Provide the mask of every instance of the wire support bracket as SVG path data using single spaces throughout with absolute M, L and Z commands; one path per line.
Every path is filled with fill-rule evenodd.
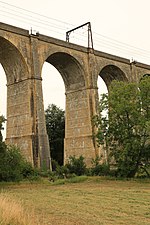
M 83 26 L 88 26 L 88 31 L 87 29 L 88 34 L 87 32 L 88 36 L 88 48 L 91 48 L 93 50 L 94 49 L 93 44 L 93 39 L 92 34 L 91 23 L 89 22 L 86 23 L 81 25 L 70 30 L 66 32 L 66 41 L 69 42 L 69 38 L 71 33 L 72 32 L 76 30 L 85 27 Z

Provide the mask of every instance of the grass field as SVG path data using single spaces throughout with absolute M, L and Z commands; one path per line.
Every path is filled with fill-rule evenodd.
M 27 212 L 28 210 L 29 214 L 28 217 L 34 217 L 38 220 L 37 224 L 46 225 L 123 225 L 150 225 L 150 182 L 147 180 L 114 180 L 98 177 L 86 178 L 83 182 L 77 183 L 65 183 L 61 182 L 51 183 L 47 181 L 35 183 L 5 184 L 0 184 L 1 192 L 1 196 L 5 196 L 9 199 L 13 199 L 13 201 L 19 204 L 21 203 L 21 207 Z M 0 220 L 0 224 L 3 225 L 3 224 Z M 18 223 L 17 225 L 22 224 L 24 223 Z M 12 225 L 17 224 L 9 223 Z

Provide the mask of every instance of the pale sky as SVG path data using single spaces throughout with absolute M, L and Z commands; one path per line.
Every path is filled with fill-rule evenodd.
M 126 58 L 130 59 L 132 58 L 142 63 L 150 64 L 150 30 L 149 26 L 150 18 L 150 0 L 73 0 L 27 0 L 23 1 L 17 0 L 4 0 L 0 2 L 0 22 L 6 23 L 26 29 L 30 30 L 31 27 L 43 34 L 65 40 L 65 32 L 68 30 L 87 22 L 91 22 L 93 35 L 94 48 L 98 50 L 106 52 Z M 46 108 L 48 104 L 54 103 L 61 108 L 64 109 L 65 105 L 64 85 L 61 76 L 52 66 L 45 63 L 42 74 L 43 78 L 44 99 L 45 107 Z M 5 73 L 0 65 L 0 114 L 6 115 L 6 88 L 5 86 L 6 82 Z M 81 30 L 80 33 L 76 33 L 71 36 L 71 41 L 78 44 L 81 44 L 82 35 L 86 35 L 85 30 Z M 83 44 L 86 44 L 84 39 Z

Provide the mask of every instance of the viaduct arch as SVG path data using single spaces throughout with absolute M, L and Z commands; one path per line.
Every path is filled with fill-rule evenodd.
M 27 30 L 0 23 L 0 61 L 5 71 L 7 79 L 7 119 L 6 142 L 19 146 L 27 159 L 34 165 L 40 167 L 46 164 L 48 168 L 50 161 L 49 144 L 45 122 L 42 87 L 42 80 L 41 73 L 43 65 L 45 61 L 53 65 L 60 73 L 64 81 L 66 96 L 66 119 L 64 155 L 64 162 L 66 162 L 71 154 L 77 156 L 84 155 L 87 164 L 91 164 L 91 159 L 100 153 L 93 138 L 93 129 L 91 120 L 97 109 L 98 94 L 97 81 L 99 75 L 104 80 L 108 88 L 113 79 L 121 80 L 130 82 L 133 81 L 138 82 L 144 74 L 150 74 L 150 66 L 140 63 L 132 63 L 127 59 L 90 49 L 70 43 L 39 34 L 35 35 L 30 34 Z

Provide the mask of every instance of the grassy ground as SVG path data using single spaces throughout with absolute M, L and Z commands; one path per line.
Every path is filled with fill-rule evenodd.
M 44 225 L 99 225 L 150 225 L 150 182 L 147 180 L 132 180 L 128 181 L 114 180 L 93 177 L 87 179 L 83 182 L 79 183 L 67 183 L 63 184 L 57 182 L 53 184 L 47 182 L 41 183 L 25 183 L 9 185 L 0 185 L 1 191 L 1 195 L 5 194 L 9 197 L 13 198 L 15 202 L 22 202 L 22 206 L 29 211 L 34 213 L 38 218 L 39 224 Z

